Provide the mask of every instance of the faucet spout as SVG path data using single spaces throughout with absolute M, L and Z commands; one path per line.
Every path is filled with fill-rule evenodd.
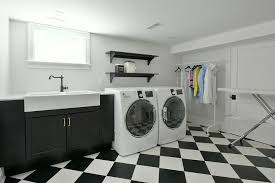
M 62 75 L 58 77 L 51 75 L 49 76 L 49 80 L 51 80 L 51 78 L 60 79 L 61 83 L 60 81 L 60 92 L 65 92 L 63 91 L 69 88 L 65 86 L 63 84 L 63 79 L 64 79 L 63 75 Z

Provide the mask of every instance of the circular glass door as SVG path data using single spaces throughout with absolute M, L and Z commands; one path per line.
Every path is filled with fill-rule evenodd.
M 180 126 L 183 121 L 185 117 L 185 106 L 182 100 L 179 98 L 175 96 L 172 97 L 168 99 L 167 99 L 163 107 L 162 111 L 162 115 L 163 121 L 166 125 L 167 127 L 172 129 L 177 128 Z
M 141 99 L 136 101 L 129 107 L 129 108 L 126 115 L 126 126 L 128 130 L 132 135 L 136 137 L 140 137 L 144 136 L 150 132 L 153 127 L 155 123 L 156 114 L 154 106 L 148 101 L 143 99 Z

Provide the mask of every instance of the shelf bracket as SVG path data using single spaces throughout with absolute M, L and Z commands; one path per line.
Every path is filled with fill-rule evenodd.
M 115 52 L 112 52 L 111 50 L 110 55 L 110 63 L 114 62 L 113 61 L 114 55 L 115 57 Z
M 114 78 L 114 74 L 110 73 L 110 82 L 111 84 Z
M 148 84 L 149 83 L 153 76 L 148 76 L 147 79 Z
M 149 66 L 151 62 L 154 58 L 151 58 L 147 60 L 147 65 Z

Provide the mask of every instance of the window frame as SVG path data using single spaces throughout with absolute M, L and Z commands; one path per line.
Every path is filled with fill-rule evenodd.
M 33 23 L 29 22 L 31 23 L 28 23 L 27 32 L 28 32 L 27 37 L 28 35 L 27 42 L 27 59 L 26 61 L 29 66 L 33 68 L 42 68 L 46 67 L 46 68 L 50 67 L 65 68 L 90 68 L 91 66 L 91 45 L 90 47 L 91 36 L 89 32 L 86 32 L 67 28 L 48 25 L 43 24 Z M 54 61 L 40 60 L 35 60 L 34 57 L 34 32 L 36 29 L 49 30 L 58 30 L 76 33 L 84 37 L 86 41 L 86 59 L 85 63 L 80 63 L 62 62 L 57 61 L 59 60 Z

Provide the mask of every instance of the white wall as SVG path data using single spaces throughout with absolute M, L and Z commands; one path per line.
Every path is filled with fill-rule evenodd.
M 273 71 L 275 67 L 275 40 L 269 38 L 269 39 L 250 41 L 249 42 L 236 45 L 224 47 L 218 47 L 184 55 L 182 58 L 184 64 L 189 62 L 214 60 L 218 62 L 219 71 L 218 74 L 218 87 L 228 87 L 237 88 L 275 90 L 274 79 L 275 75 Z M 231 94 L 226 94 L 220 93 L 218 100 L 218 121 L 221 125 L 221 129 L 224 131 L 240 135 L 259 121 L 260 118 L 264 117 L 266 113 L 255 101 L 250 95 L 237 95 L 237 100 L 233 101 L 229 98 Z M 189 111 L 189 120 L 204 123 L 208 123 L 212 119 L 212 107 L 195 103 L 193 99 L 188 101 Z M 270 144 L 275 145 L 275 121 L 269 121 L 269 123 L 264 124 L 248 137 L 250 138 Z M 270 103 L 275 107 L 275 97 L 265 96 Z
M 175 66 L 179 62 L 180 58 L 169 53 L 169 48 L 154 44 L 140 41 L 129 40 L 93 34 L 91 36 L 91 49 L 92 69 L 57 69 L 51 68 L 43 69 L 31 68 L 24 62 L 27 57 L 27 24 L 24 22 L 12 20 L 10 24 L 10 57 L 11 71 L 10 75 L 11 79 L 10 86 L 10 93 L 14 94 L 38 91 L 47 91 L 58 90 L 60 80 L 49 80 L 48 78 L 50 74 L 59 75 L 63 74 L 65 77 L 65 85 L 69 86 L 70 90 L 84 90 L 88 89 L 93 90 L 102 90 L 106 87 L 131 86 L 154 86 L 159 85 L 163 86 L 167 85 L 172 86 L 176 85 L 176 76 L 174 72 Z M 122 63 L 126 60 L 117 59 L 110 65 L 109 56 L 104 53 L 111 50 L 114 50 L 130 52 L 144 53 L 158 55 L 159 57 L 153 60 L 148 67 L 146 61 L 136 61 L 138 72 L 150 72 L 159 73 L 159 75 L 153 78 L 149 84 L 145 78 L 114 78 L 112 85 L 109 80 L 109 75 L 106 75 L 105 72 L 114 71 L 114 63 Z
M 6 15 L 2 14 L 0 14 L 0 26 L 1 24 L 0 33 L 0 74 L 0 97 L 6 95 L 8 91 L 8 82 L 9 64 L 9 25 L 8 17 Z

